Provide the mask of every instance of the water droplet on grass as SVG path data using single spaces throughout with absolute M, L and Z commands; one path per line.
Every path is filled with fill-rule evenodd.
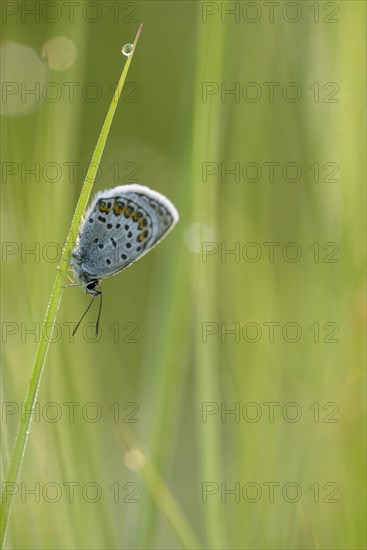
M 122 47 L 122 53 L 127 57 L 129 57 L 131 54 L 133 50 L 133 45 L 128 43 Z

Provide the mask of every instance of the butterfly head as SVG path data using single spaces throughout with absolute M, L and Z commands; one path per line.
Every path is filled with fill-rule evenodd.
M 101 294 L 100 285 L 100 281 L 97 279 L 93 279 L 86 281 L 83 285 L 83 287 L 86 292 L 86 293 L 90 294 L 94 296 Z

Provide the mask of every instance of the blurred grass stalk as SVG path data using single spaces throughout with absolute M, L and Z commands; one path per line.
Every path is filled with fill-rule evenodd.
M 131 52 L 127 58 L 96 145 L 85 179 L 70 228 L 66 241 L 62 257 L 68 260 L 70 256 L 70 252 L 77 237 L 79 223 L 86 209 L 113 119 L 133 56 L 142 27 L 141 23 L 136 35 Z M 42 329 L 40 341 L 37 349 L 27 393 L 25 399 L 25 407 L 27 411 L 34 411 L 38 391 L 49 344 L 52 340 L 53 330 L 63 291 L 63 286 L 68 268 L 68 261 L 62 261 L 55 280 Z M 32 414 L 27 414 L 24 422 L 20 419 L 14 447 L 6 477 L 3 487 L 16 486 L 19 478 L 30 429 Z M 1 526 L 0 537 L 3 547 L 11 510 L 13 493 L 8 494 L 2 502 L 1 509 Z M 52 327 L 50 333 L 47 327 Z
M 184 548 L 190 550 L 202 548 L 201 547 L 176 501 L 168 487 L 150 461 L 146 461 L 140 473 L 143 480 L 150 493 L 151 493 L 157 505 L 165 514 L 170 524 Z
M 220 21 L 211 19 L 204 26 L 200 12 L 197 51 L 204 53 L 197 56 L 195 87 L 193 131 L 193 141 L 191 157 L 191 178 L 195 183 L 193 197 L 193 220 L 200 220 L 200 229 L 199 242 L 203 243 L 206 239 L 204 232 L 207 224 L 215 228 L 218 223 L 217 201 L 219 193 L 219 175 L 212 179 L 210 193 L 198 178 L 203 159 L 216 159 L 220 156 L 221 128 L 223 117 L 223 105 L 219 102 L 203 102 L 202 93 L 202 83 L 212 81 L 221 82 L 224 78 L 224 70 L 225 42 L 228 25 L 223 25 Z M 217 342 L 212 340 L 206 343 L 202 342 L 202 320 L 214 319 L 218 317 L 218 280 L 216 267 L 203 262 L 201 253 L 195 256 L 196 262 L 193 267 L 194 293 L 193 302 L 196 306 L 195 319 L 195 352 L 197 417 L 201 418 L 202 402 L 220 402 L 219 359 Z M 222 450 L 220 424 L 199 422 L 200 428 L 199 439 L 201 463 L 201 482 L 217 482 L 222 478 L 221 465 Z M 203 506 L 207 548 L 219 548 L 226 547 L 224 519 L 220 501 L 216 499 L 209 499 Z
M 186 519 L 177 501 L 166 483 L 148 456 L 143 454 L 136 446 L 135 438 L 132 431 L 126 428 L 119 433 L 119 438 L 124 448 L 124 458 L 125 464 L 132 472 L 137 472 L 143 481 L 149 495 L 158 508 L 166 517 L 169 523 L 183 547 L 189 550 L 200 549 L 201 547 L 194 533 Z
M 193 208 L 191 218 L 194 222 L 203 220 L 216 227 L 217 221 L 218 180 L 212 183 L 210 198 L 198 178 L 202 161 L 206 158 L 215 159 L 219 157 L 220 131 L 222 116 L 222 105 L 202 102 L 202 81 L 223 81 L 223 73 L 225 49 L 224 45 L 227 26 L 210 19 L 204 26 L 200 8 L 197 17 L 197 52 L 193 92 L 192 131 L 191 150 L 182 179 L 182 185 L 187 188 L 187 181 L 191 182 L 187 192 L 192 188 Z M 171 272 L 164 297 L 165 303 L 160 302 L 159 306 L 164 323 L 160 330 L 159 344 L 155 342 L 156 353 L 149 352 L 149 369 L 155 373 L 154 385 L 149 385 L 149 409 L 152 419 L 146 444 L 150 451 L 150 459 L 160 473 L 163 469 L 165 460 L 164 451 L 169 419 L 167 412 L 171 410 L 174 403 L 174 390 L 172 380 L 172 371 L 175 364 L 174 349 L 175 336 L 183 329 L 187 313 L 183 313 L 185 299 L 182 295 L 187 258 L 181 252 L 176 260 L 170 264 L 175 266 Z M 203 344 L 201 340 L 201 324 L 203 319 L 216 318 L 218 289 L 215 268 L 202 263 L 200 253 L 192 266 L 192 302 L 196 308 L 194 332 L 197 336 L 192 349 L 192 361 L 197 370 L 197 408 L 194 416 L 200 418 L 202 401 L 219 401 L 218 356 L 215 344 Z M 222 478 L 220 461 L 221 451 L 220 430 L 214 423 L 210 426 L 201 424 L 199 436 L 199 451 L 201 459 L 200 480 L 205 481 L 217 481 Z M 145 496 L 141 507 L 137 537 L 131 547 L 145 548 L 153 546 L 157 512 L 157 506 L 162 509 L 158 487 L 153 490 L 147 482 L 149 492 Z M 224 520 L 219 501 L 213 500 L 204 505 L 206 541 L 200 543 L 207 548 L 225 548 Z M 200 234 L 196 237 L 200 243 L 206 239 Z M 197 490 L 200 499 L 201 488 Z M 203 222 L 201 233 L 205 226 Z

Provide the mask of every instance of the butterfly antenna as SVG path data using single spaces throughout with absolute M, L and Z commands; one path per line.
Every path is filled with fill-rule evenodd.
M 100 297 L 100 302 L 99 306 L 98 315 L 96 323 L 96 327 L 95 330 L 96 336 L 98 335 L 99 325 L 101 313 L 102 305 L 102 291 L 101 289 L 99 293 Z
M 72 335 L 73 337 L 76 333 L 82 321 L 89 310 L 94 300 L 96 295 L 93 295 L 93 296 L 89 304 L 84 313 L 80 319 L 72 333 Z

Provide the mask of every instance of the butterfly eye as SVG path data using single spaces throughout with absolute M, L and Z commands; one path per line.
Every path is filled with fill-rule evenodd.
M 96 286 L 97 286 L 98 282 L 95 280 L 91 280 L 93 281 L 88 282 L 86 286 L 86 289 L 89 291 L 94 291 Z

